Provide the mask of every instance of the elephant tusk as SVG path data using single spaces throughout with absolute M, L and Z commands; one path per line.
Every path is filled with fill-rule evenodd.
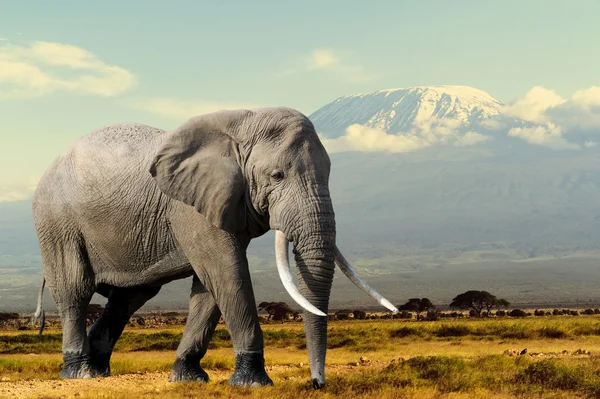
M 296 303 L 306 310 L 319 316 L 326 316 L 326 314 L 321 311 L 309 302 L 299 291 L 293 282 L 292 276 L 289 263 L 289 243 L 283 232 L 276 230 L 275 241 L 275 249 L 276 263 L 280 278 L 285 288 L 288 293 Z
M 395 313 L 399 310 L 390 302 L 380 294 L 374 289 L 367 284 L 360 276 L 353 267 L 344 257 L 336 245 L 335 262 L 342 271 L 357 287 L 361 289 L 376 300 L 383 306 Z

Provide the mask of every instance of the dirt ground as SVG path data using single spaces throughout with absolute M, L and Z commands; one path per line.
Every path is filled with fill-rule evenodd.
M 21 399 L 38 398 L 107 398 L 130 397 L 134 391 L 136 397 L 143 397 L 152 396 L 161 397 L 170 390 L 176 385 L 168 382 L 169 372 L 151 372 L 142 374 L 127 374 L 102 378 L 98 378 L 83 380 L 26 380 L 6 382 L 0 382 L 0 398 L 17 398 Z M 231 372 L 224 371 L 210 370 L 211 384 L 226 380 Z

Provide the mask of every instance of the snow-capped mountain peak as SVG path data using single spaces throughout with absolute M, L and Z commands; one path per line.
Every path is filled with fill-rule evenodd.
M 337 137 L 343 135 L 347 127 L 353 124 L 358 124 L 379 129 L 392 134 L 408 132 L 414 125 L 434 119 L 449 120 L 467 129 L 483 120 L 502 115 L 503 104 L 487 93 L 474 87 L 445 85 L 446 86 L 416 86 L 412 87 L 381 90 L 369 93 L 355 94 L 341 97 L 319 109 L 310 116 L 318 131 L 329 137 Z

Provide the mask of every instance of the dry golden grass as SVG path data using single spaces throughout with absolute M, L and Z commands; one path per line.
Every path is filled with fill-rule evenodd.
M 60 331 L 51 331 L 41 340 L 32 332 L 0 333 L 0 397 L 21 398 L 64 398 L 221 397 L 302 398 L 361 397 L 390 398 L 547 398 L 600 397 L 600 353 L 600 317 L 585 317 L 467 320 L 424 322 L 398 320 L 330 322 L 326 388 L 321 391 L 312 391 L 302 325 L 294 323 L 264 325 L 267 369 L 276 386 L 257 389 L 238 389 L 227 386 L 227 381 L 233 370 L 233 350 L 226 330 L 221 325 L 212 346 L 202 363 L 211 377 L 210 384 L 168 384 L 168 373 L 175 356 L 174 350 L 183 328 L 179 326 L 162 329 L 128 329 L 112 359 L 112 377 L 83 381 L 58 379 L 62 363 L 60 351 Z M 520 351 L 526 348 L 531 353 L 546 353 L 568 351 L 569 355 L 545 356 L 504 356 L 503 351 L 514 349 Z M 578 349 L 586 349 L 591 355 L 571 355 Z

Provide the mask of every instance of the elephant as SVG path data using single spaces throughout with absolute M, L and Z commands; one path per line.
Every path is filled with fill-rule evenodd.
M 169 131 L 137 123 L 121 123 L 104 126 L 84 135 L 55 159 L 41 178 L 34 193 L 32 207 L 43 266 L 43 278 L 33 321 L 43 317 L 42 296 L 46 284 L 57 306 L 63 330 L 62 350 L 64 363 L 61 378 L 90 378 L 110 375 L 110 359 L 114 346 L 131 316 L 169 281 L 192 276 L 189 314 L 168 380 L 209 382 L 209 376 L 200 366 L 221 315 L 231 333 L 236 365 L 228 383 L 233 386 L 264 386 L 273 384 L 264 367 L 264 344 L 246 254 L 250 240 L 275 230 L 276 264 L 280 279 L 290 296 L 305 310 L 303 315 L 312 385 L 316 390 L 324 386 L 327 337 L 327 314 L 335 264 L 356 285 L 393 312 L 398 310 L 363 280 L 337 248 L 335 216 L 329 189 L 330 159 L 309 118 L 290 107 L 224 110 L 192 117 L 174 130 Z M 102 316 L 86 331 L 86 307 L 95 293 L 108 298 Z M 293 282 L 289 260 L 290 242 L 297 266 L 298 286 Z

